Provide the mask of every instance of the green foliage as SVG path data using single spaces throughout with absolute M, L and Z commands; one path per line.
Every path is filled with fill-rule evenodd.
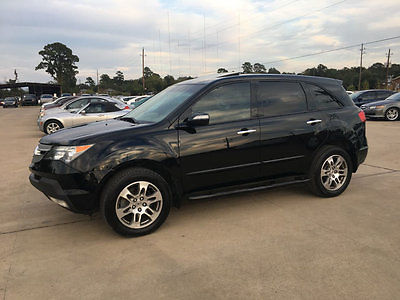
M 280 71 L 275 68 L 271 67 L 273 68 L 269 68 L 268 70 L 268 74 L 281 74 Z
M 255 63 L 253 67 L 253 72 L 256 73 L 266 73 L 266 69 L 264 65 L 259 63 Z
M 250 62 L 246 62 L 242 64 L 243 73 L 253 73 L 253 67 L 251 63 Z
M 219 68 L 217 71 L 217 73 L 226 73 L 229 71 L 224 68 Z
M 76 74 L 78 74 L 76 63 L 79 62 L 79 57 L 73 54 L 71 49 L 61 43 L 58 42 L 54 43 L 45 45 L 43 50 L 39 51 L 39 55 L 43 56 L 42 57 L 42 62 L 34 69 L 37 70 L 44 69 L 48 73 L 61 85 L 64 91 L 71 91 L 75 89 L 76 83 Z

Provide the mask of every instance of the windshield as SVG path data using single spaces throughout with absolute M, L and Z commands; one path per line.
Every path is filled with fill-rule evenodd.
M 396 93 L 385 99 L 387 100 L 391 100 L 400 101 L 400 92 L 398 93 Z
M 52 98 L 52 96 L 50 95 L 41 95 L 41 98 Z
M 128 113 L 125 117 L 133 118 L 135 120 L 139 122 L 148 123 L 155 123 L 160 121 L 167 117 L 170 113 L 183 103 L 186 100 L 195 93 L 199 91 L 204 85 L 186 84 L 177 84 L 179 85 L 174 85 L 164 90 L 151 98 L 135 109 Z
M 353 100 L 358 97 L 358 96 L 364 92 L 365 91 L 359 91 L 354 93 L 350 95 L 349 95 L 352 100 Z
M 11 97 L 7 97 L 6 99 L 5 97 L 5 101 L 15 101 L 15 98 Z

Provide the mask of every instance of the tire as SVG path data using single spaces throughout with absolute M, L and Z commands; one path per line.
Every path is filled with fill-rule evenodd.
M 400 116 L 400 114 L 399 109 L 395 107 L 392 107 L 388 109 L 387 110 L 385 113 L 385 119 L 389 121 L 395 121 L 399 120 Z
M 309 185 L 310 188 L 313 193 L 321 197 L 334 197 L 339 195 L 345 191 L 351 180 L 353 167 L 351 159 L 348 153 L 340 147 L 332 146 L 324 146 L 316 155 L 312 163 L 309 175 L 310 180 Z M 333 168 L 331 162 L 333 162 L 334 167 Z
M 48 120 L 50 121 L 46 121 L 46 123 L 44 125 L 44 131 L 46 134 L 50 134 L 59 130 L 63 128 L 63 126 L 60 121 L 54 120 Z
M 112 227 L 114 231 L 123 236 L 135 237 L 148 234 L 156 230 L 166 219 L 169 213 L 171 205 L 171 193 L 167 182 L 157 173 L 148 169 L 142 168 L 129 168 L 121 171 L 112 177 L 108 182 L 101 193 L 100 202 L 100 209 L 103 216 L 107 223 Z

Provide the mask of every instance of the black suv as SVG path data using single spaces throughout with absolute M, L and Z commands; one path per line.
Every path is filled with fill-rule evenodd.
M 382 100 L 384 100 L 396 92 L 389 90 L 363 90 L 354 93 L 350 95 L 351 100 L 352 99 L 356 106 L 360 107 L 361 105 L 365 104 Z
M 352 174 L 365 159 L 368 149 L 365 133 L 365 115 L 350 99 L 339 81 L 325 78 L 289 75 L 252 75 L 230 74 L 186 81 L 167 88 L 124 116 L 116 119 L 93 123 L 62 130 L 42 138 L 34 152 L 30 178 L 31 183 L 51 200 L 72 211 L 89 214 L 99 208 L 110 226 L 120 234 L 134 236 L 150 233 L 159 227 L 167 217 L 171 206 L 179 206 L 183 197 L 194 199 L 296 183 L 308 183 L 314 193 L 325 198 L 340 195 L 349 184 Z

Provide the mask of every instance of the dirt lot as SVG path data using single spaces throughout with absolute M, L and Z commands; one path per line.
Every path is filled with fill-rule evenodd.
M 370 150 L 366 163 L 362 165 L 344 194 L 334 199 L 323 199 L 313 196 L 302 185 L 186 203 L 180 210 L 173 209 L 166 223 L 155 233 L 141 238 L 129 239 L 118 236 L 105 224 L 100 216 L 89 217 L 74 214 L 57 206 L 29 184 L 28 169 L 33 150 L 42 134 L 38 130 L 35 122 L 38 112 L 38 107 L 25 107 L 16 109 L 0 109 L 0 296 L 6 299 L 91 298 L 145 298 L 149 299 L 238 298 L 260 299 L 273 298 L 317 298 L 400 299 L 400 122 L 368 121 L 367 128 Z

